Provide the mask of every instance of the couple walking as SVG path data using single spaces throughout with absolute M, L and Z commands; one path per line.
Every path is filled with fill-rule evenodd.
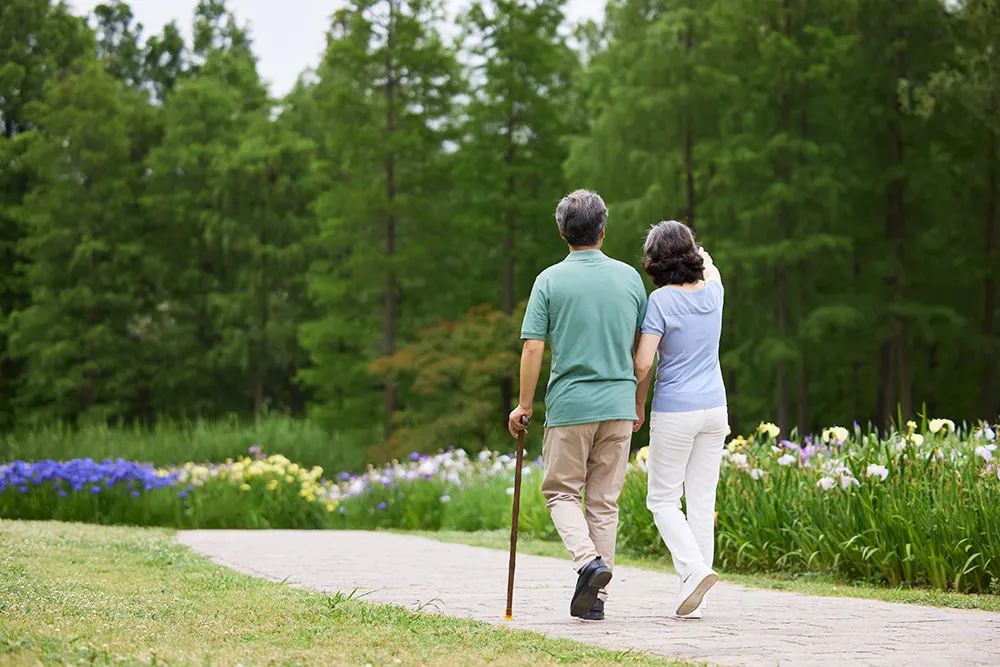
M 658 357 L 650 422 L 647 505 L 672 558 L 679 577 L 678 596 L 670 612 L 680 617 L 700 618 L 703 596 L 719 578 L 712 568 L 714 553 L 714 505 L 724 439 L 729 432 L 725 392 L 718 357 L 723 301 L 722 280 L 708 253 L 697 245 L 691 229 L 677 221 L 663 221 L 651 227 L 644 242 L 642 266 L 657 287 L 648 297 L 637 270 L 602 254 L 608 211 L 600 195 L 579 189 L 560 201 L 555 215 L 559 233 L 571 249 L 566 259 L 542 272 L 534 283 L 523 322 L 519 405 L 508 416 L 512 435 L 523 429 L 521 417 L 530 417 L 546 340 L 552 345 L 551 371 L 546 393 L 542 491 L 554 523 L 573 560 L 578 577 L 570 608 L 571 616 L 602 621 L 614 563 L 618 515 L 617 502 L 624 482 L 632 434 L 642 426 L 654 357 Z M 687 516 L 681 510 L 681 495 L 686 495 Z

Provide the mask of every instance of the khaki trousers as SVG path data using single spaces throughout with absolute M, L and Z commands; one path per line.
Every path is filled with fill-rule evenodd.
M 617 534 L 618 500 L 625 478 L 633 424 L 632 420 L 615 420 L 546 428 L 543 441 L 543 472 L 542 492 L 558 533 L 572 555 L 573 567 L 578 571 L 599 555 L 609 568 L 613 568 Z M 603 590 L 600 597 L 607 597 Z

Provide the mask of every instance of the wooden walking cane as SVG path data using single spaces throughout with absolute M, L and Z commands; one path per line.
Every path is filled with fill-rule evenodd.
M 505 620 L 512 620 L 512 609 L 514 580 L 516 557 L 516 548 L 518 535 L 519 515 L 519 507 L 521 484 L 523 461 L 524 441 L 528 420 L 527 416 L 521 416 L 521 423 L 525 428 L 518 433 L 517 443 L 512 512 L 512 524 L 510 542 L 509 567 L 507 589 Z

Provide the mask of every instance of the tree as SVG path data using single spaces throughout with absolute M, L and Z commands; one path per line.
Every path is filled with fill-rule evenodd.
M 443 43 L 434 26 L 440 18 L 440 4 L 425 0 L 354 0 L 335 14 L 315 93 L 327 125 L 319 144 L 319 170 L 325 178 L 325 190 L 316 205 L 324 256 L 311 269 L 310 291 L 321 318 L 302 326 L 302 340 L 314 364 L 302 376 L 315 391 L 318 399 L 316 414 L 327 423 L 365 428 L 381 416 L 386 438 L 391 434 L 400 399 L 397 385 L 390 380 L 382 385 L 382 410 L 376 408 L 366 365 L 377 356 L 394 354 L 400 338 L 415 330 L 431 302 L 440 303 L 448 279 L 435 271 L 441 236 L 440 216 L 449 190 L 442 156 L 457 82 L 454 55 Z M 400 327 L 403 302 L 407 304 L 406 329 Z
M 568 187 L 560 169 L 566 157 L 564 137 L 582 130 L 583 122 L 573 85 L 580 64 L 561 31 L 564 25 L 563 0 L 488 0 L 473 3 L 463 20 L 473 58 L 468 77 L 474 84 L 465 113 L 461 147 L 456 157 L 458 178 L 462 185 L 461 234 L 466 246 L 479 260 L 464 284 L 470 304 L 483 302 L 491 292 L 498 295 L 487 302 L 497 303 L 504 314 L 512 314 L 516 303 L 526 298 L 535 274 L 544 267 L 560 245 L 552 221 L 553 208 Z M 500 402 L 495 421 L 504 430 L 513 398 L 512 366 L 500 379 Z M 499 289 L 490 290 L 490 283 L 499 283 Z
M 240 35 L 221 3 L 201 3 L 196 16 L 196 67 L 167 97 L 162 110 L 163 140 L 148 156 L 144 204 L 153 226 L 150 238 L 155 251 L 157 292 L 160 296 L 152 326 L 165 368 L 170 369 L 156 386 L 154 402 L 164 412 L 205 416 L 248 411 L 253 393 L 248 378 L 249 354 L 243 337 L 232 340 L 232 303 L 245 303 L 251 285 L 240 276 L 255 269 L 240 265 L 246 235 L 233 218 L 241 219 L 248 213 L 234 202 L 236 187 L 228 170 L 243 170 L 232 162 L 249 130 L 258 130 L 268 118 L 267 95 L 256 73 L 256 64 L 245 37 Z M 260 196 L 274 195 L 273 190 L 254 193 Z M 260 166 L 245 165 L 254 171 Z
M 953 247 L 961 250 L 964 261 L 956 270 L 972 279 L 969 286 L 982 305 L 970 304 L 970 312 L 978 312 L 978 332 L 969 342 L 974 354 L 966 356 L 964 348 L 958 358 L 966 357 L 965 363 L 954 364 L 961 370 L 946 384 L 961 387 L 963 375 L 979 372 L 978 415 L 1000 414 L 1000 300 L 997 295 L 1000 260 L 998 253 L 1000 217 L 1000 56 L 1000 4 L 995 0 L 966 0 L 956 9 L 952 23 L 956 57 L 931 78 L 928 92 L 938 101 L 940 109 L 929 108 L 935 115 L 948 114 L 945 125 L 958 131 L 950 137 L 953 153 L 949 156 L 966 188 L 961 217 Z M 975 398 L 968 396 L 966 401 L 971 403 Z
M 26 360 L 24 389 L 19 401 L 33 417 L 45 419 L 105 418 L 133 413 L 139 402 L 138 395 L 147 384 L 144 341 L 152 295 L 147 278 L 147 254 L 142 244 L 144 223 L 137 206 L 140 164 L 133 160 L 132 127 L 143 124 L 144 101 L 125 90 L 94 63 L 82 63 L 80 72 L 50 86 L 43 102 L 33 111 L 40 127 L 26 135 L 25 163 L 38 180 L 17 213 L 27 232 L 19 248 L 27 263 L 25 280 L 30 289 L 31 303 L 15 313 L 10 343 L 13 354 Z
M 312 143 L 293 134 L 283 122 L 260 117 L 251 120 L 236 149 L 220 158 L 218 186 L 222 233 L 230 239 L 234 278 L 232 295 L 220 302 L 220 344 L 226 358 L 246 373 L 246 381 L 241 383 L 252 395 L 253 414 L 258 417 L 268 406 L 289 407 L 301 413 L 303 404 L 294 378 L 305 360 L 297 340 L 297 327 L 306 315 L 305 273 L 310 260 L 314 218 L 309 214 Z
M 9 351 L 8 340 L 11 313 L 27 306 L 30 298 L 21 267 L 26 259 L 17 252 L 25 231 L 18 222 L 16 214 L 24 196 L 33 186 L 32 174 L 24 168 L 22 156 L 24 143 L 15 140 L 18 135 L 37 124 L 28 107 L 41 98 L 47 85 L 62 76 L 92 45 L 82 21 L 71 15 L 64 5 L 44 0 L 6 0 L 0 7 L 0 265 L 6 268 L 0 275 L 0 429 L 12 426 L 15 412 L 12 407 L 23 372 L 22 366 Z

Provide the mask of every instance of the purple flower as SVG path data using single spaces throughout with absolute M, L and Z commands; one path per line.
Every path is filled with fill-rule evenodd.
M 18 488 L 19 492 L 23 494 L 23 493 L 27 493 L 30 489 L 25 485 L 19 485 Z
M 184 490 L 185 491 L 181 491 L 178 493 L 178 497 L 182 499 L 186 498 L 188 495 L 188 491 Z
M 382 511 L 386 509 L 387 509 L 387 503 L 383 501 L 376 506 L 378 510 Z
M 786 439 L 782 439 L 779 444 L 783 447 L 787 449 L 798 449 L 800 448 L 798 444 Z
M 416 452 L 411 452 L 408 458 L 412 461 L 416 461 L 420 460 L 421 457 L 420 453 Z
M 58 496 L 61 497 L 66 497 L 68 494 L 68 492 L 63 489 L 60 489 L 58 492 Z
M 98 485 L 94 485 L 90 487 L 90 492 L 93 494 L 99 493 L 101 491 L 101 487 Z
M 133 490 L 130 495 L 133 497 L 137 498 L 141 496 L 141 494 L 139 491 L 135 490 Z

